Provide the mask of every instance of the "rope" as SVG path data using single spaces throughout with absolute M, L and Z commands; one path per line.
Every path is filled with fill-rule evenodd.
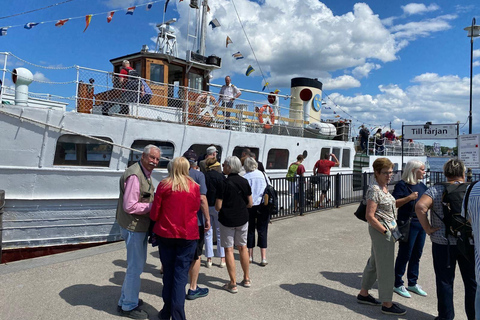
M 265 84 L 267 82 L 262 69 L 259 63 L 254 50 L 251 44 L 247 34 L 245 30 L 242 22 L 238 13 L 234 0 L 232 0 L 232 3 L 234 7 L 237 17 L 244 33 L 251 50 L 254 56 L 256 62 L 258 66 Z M 269 89 L 268 85 L 265 86 Z
M 78 66 L 59 67 L 51 67 L 38 65 L 27 61 L 13 54 L 14 53 L 7 52 L 6 54 L 16 58 L 17 59 L 27 64 L 40 68 L 48 69 L 63 70 L 75 68 Z
M 56 6 L 70 2 L 75 0 L 67 0 L 62 2 L 61 2 L 44 7 L 23 12 L 7 16 L 1 17 L 0 18 L 1 19 L 3 19 L 13 17 L 30 13 L 42 10 Z
M 39 124 L 44 126 L 53 128 L 58 130 L 77 135 L 85 137 L 90 139 L 99 141 L 103 143 L 136 152 L 143 153 L 143 151 L 124 146 L 113 142 L 96 137 L 85 134 L 80 133 L 72 130 L 67 129 L 44 122 L 30 118 L 25 117 L 8 112 L 4 110 L 0 109 L 0 113 L 10 116 L 14 118 L 17 118 L 22 121 L 27 121 L 31 122 L 35 124 Z M 170 158 L 160 157 L 161 159 L 166 160 L 171 160 Z

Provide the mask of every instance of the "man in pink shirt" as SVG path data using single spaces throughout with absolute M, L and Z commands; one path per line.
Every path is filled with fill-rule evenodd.
M 155 188 L 152 183 L 151 174 L 153 170 L 158 164 L 160 159 L 161 153 L 159 148 L 153 145 L 147 145 L 144 150 L 140 161 L 127 168 L 120 179 L 120 195 L 117 207 L 116 219 L 120 229 L 122 237 L 125 241 L 127 253 L 127 270 L 122 288 L 117 310 L 121 316 L 137 319 L 148 319 L 148 314 L 139 308 L 144 303 L 139 297 L 140 285 L 141 283 L 140 276 L 143 271 L 147 255 L 147 242 L 150 219 L 149 215 L 154 197 Z

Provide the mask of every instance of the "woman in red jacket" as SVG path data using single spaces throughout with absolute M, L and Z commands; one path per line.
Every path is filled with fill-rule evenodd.
M 172 160 L 173 164 L 167 178 L 161 181 L 157 188 L 151 211 L 150 217 L 155 223 L 153 231 L 159 238 L 159 247 L 160 259 L 163 266 L 163 284 L 162 297 L 164 301 L 164 305 L 158 316 L 161 319 L 185 319 L 185 287 L 188 281 L 188 271 L 195 253 L 196 243 L 199 238 L 197 219 L 197 212 L 200 207 L 200 193 L 199 186 L 189 176 L 189 161 L 182 157 L 178 157 Z

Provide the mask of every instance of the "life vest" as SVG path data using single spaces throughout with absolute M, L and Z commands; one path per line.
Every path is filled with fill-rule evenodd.
M 264 128 L 269 130 L 274 123 L 275 119 L 275 115 L 272 107 L 268 105 L 264 105 L 259 109 L 258 116 L 259 123 L 264 124 Z M 266 110 L 267 111 L 268 108 L 269 117 L 267 117 L 267 119 L 264 123 L 263 114 Z

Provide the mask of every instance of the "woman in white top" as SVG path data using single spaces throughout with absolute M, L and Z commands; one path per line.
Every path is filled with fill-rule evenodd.
M 268 182 L 270 185 L 270 182 L 264 173 L 258 170 L 258 164 L 253 158 L 247 157 L 244 162 L 244 166 L 246 173 L 244 177 L 248 182 L 252 190 L 253 206 L 249 210 L 249 221 L 247 239 L 247 247 L 249 251 L 249 255 L 250 263 L 253 262 L 253 249 L 255 245 L 255 229 L 257 230 L 258 236 L 257 246 L 261 248 L 261 260 L 260 265 L 265 267 L 268 263 L 266 257 L 268 224 L 270 220 L 270 216 L 263 203 L 263 195 Z

